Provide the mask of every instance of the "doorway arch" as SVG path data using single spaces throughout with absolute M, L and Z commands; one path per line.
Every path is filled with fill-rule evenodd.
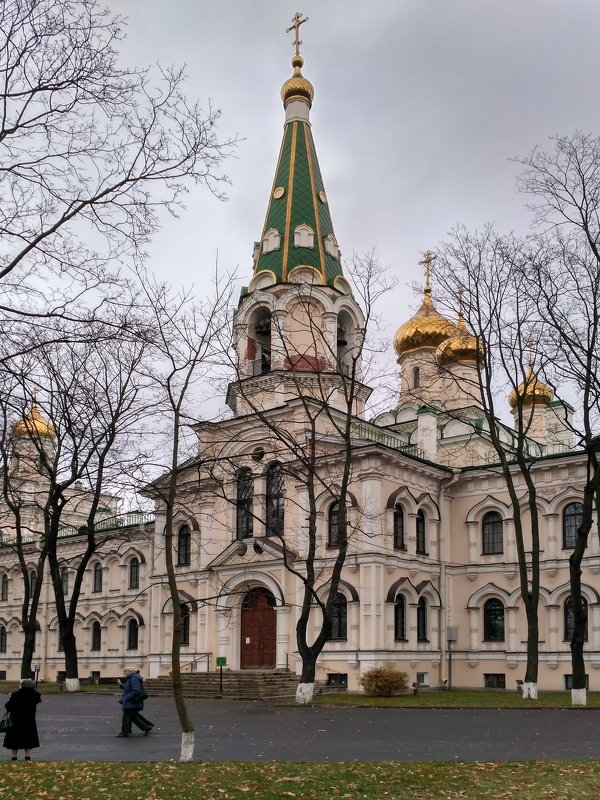
M 272 592 L 263 587 L 256 587 L 249 590 L 243 598 L 241 608 L 241 615 L 240 668 L 245 669 L 273 669 L 276 665 L 276 613 L 275 609 L 276 601 Z

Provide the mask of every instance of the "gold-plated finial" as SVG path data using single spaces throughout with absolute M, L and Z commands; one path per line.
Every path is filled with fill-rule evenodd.
M 293 30 L 294 30 L 295 34 L 295 39 L 292 46 L 295 46 L 295 54 L 297 57 L 300 56 L 300 46 L 302 42 L 299 38 L 299 31 L 300 25 L 308 21 L 309 17 L 302 18 L 302 12 L 297 12 L 292 19 L 292 24 L 286 30 L 286 34 Z
M 425 276 L 426 282 L 424 292 L 426 294 L 431 294 L 430 277 L 431 263 L 435 260 L 437 256 L 429 250 L 428 250 L 423 253 L 423 259 L 418 262 L 421 265 L 425 265 Z

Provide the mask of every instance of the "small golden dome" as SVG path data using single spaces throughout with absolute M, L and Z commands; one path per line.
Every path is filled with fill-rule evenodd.
M 292 60 L 292 65 L 294 68 L 294 75 L 283 84 L 281 91 L 281 96 L 285 107 L 287 100 L 293 97 L 301 97 L 308 100 L 309 106 L 312 105 L 312 101 L 314 96 L 314 88 L 311 82 L 302 76 L 301 69 L 304 63 L 303 57 L 296 55 Z
M 455 325 L 436 311 L 431 298 L 431 288 L 427 285 L 424 291 L 424 296 L 422 304 L 415 316 L 401 326 L 397 331 L 394 338 L 394 346 L 396 353 L 400 356 L 414 349 L 428 347 L 437 347 L 455 333 Z
M 524 406 L 541 405 L 548 405 L 553 399 L 553 389 L 539 380 L 530 363 L 526 377 L 525 382 L 520 384 L 517 391 L 513 390 L 510 394 L 508 400 L 512 409 L 516 408 L 518 395 L 522 397 Z
M 13 426 L 12 430 L 13 436 L 25 436 L 47 438 L 56 438 L 56 431 L 52 423 L 45 419 L 40 413 L 36 403 L 33 401 L 31 409 L 22 420 L 17 421 Z
M 478 363 L 481 359 L 484 353 L 483 344 L 476 339 L 468 330 L 461 312 L 453 335 L 441 343 L 438 348 L 436 354 L 436 359 L 439 366 L 447 366 L 454 363 L 460 363 L 469 362 Z

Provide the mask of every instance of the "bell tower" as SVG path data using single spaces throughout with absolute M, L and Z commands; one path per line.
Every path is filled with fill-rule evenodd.
M 328 200 L 317 157 L 309 116 L 314 96 L 314 86 L 301 72 L 305 62 L 300 53 L 299 29 L 308 20 L 296 13 L 287 32 L 294 31 L 293 75 L 283 85 L 281 93 L 285 114 L 283 137 L 260 240 L 254 244 L 252 278 L 243 293 L 234 318 L 234 344 L 237 362 L 237 380 L 229 385 L 227 402 L 237 416 L 279 405 L 299 395 L 315 397 L 341 409 L 347 410 L 345 383 L 350 377 L 361 383 L 360 351 L 364 325 L 363 314 L 343 273 L 341 255 L 333 227 Z M 353 413 L 361 414 L 370 390 L 361 385 Z

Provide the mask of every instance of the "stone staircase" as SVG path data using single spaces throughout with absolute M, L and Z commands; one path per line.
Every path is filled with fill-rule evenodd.
M 223 698 L 231 700 L 262 700 L 267 701 L 292 700 L 295 696 L 298 677 L 291 672 L 283 670 L 274 671 L 250 670 L 237 671 L 223 670 Z M 219 671 L 204 673 L 183 673 L 182 678 L 185 698 L 214 699 L 220 695 L 220 680 Z M 157 678 L 144 680 L 144 685 L 149 695 L 154 697 L 165 696 L 172 696 L 172 685 L 170 675 Z

